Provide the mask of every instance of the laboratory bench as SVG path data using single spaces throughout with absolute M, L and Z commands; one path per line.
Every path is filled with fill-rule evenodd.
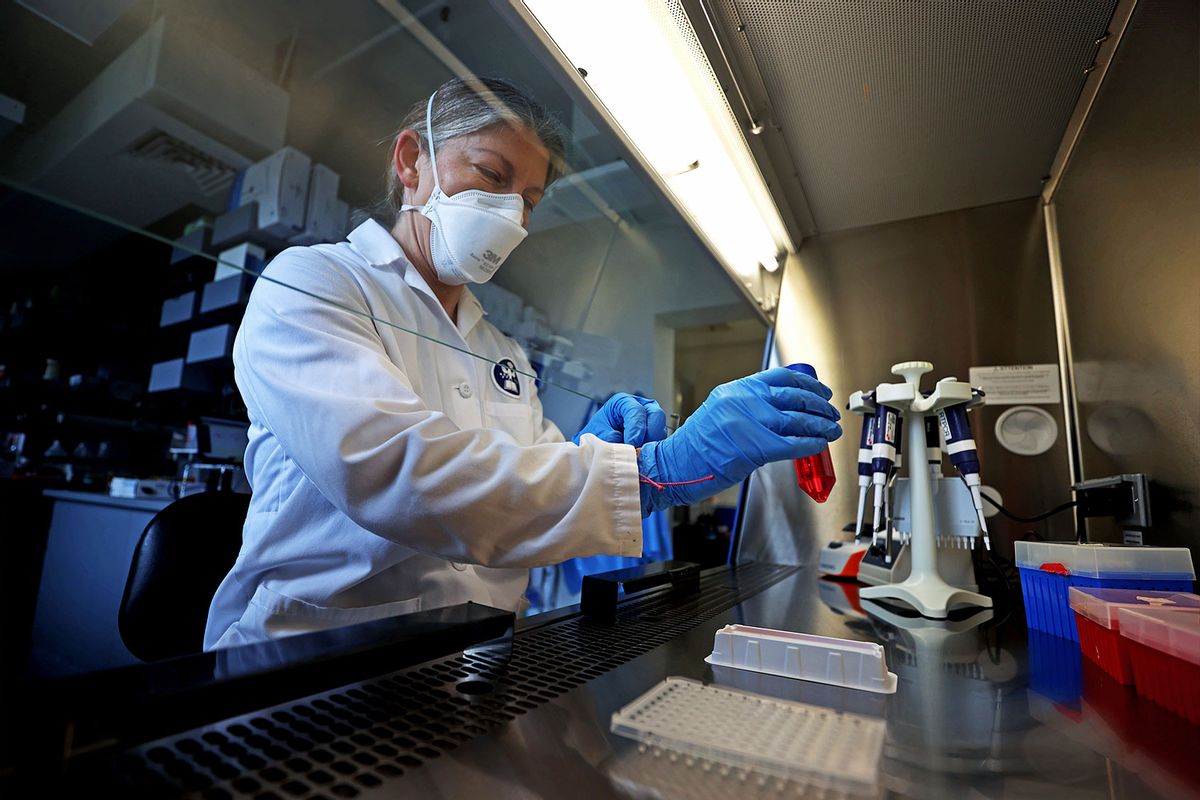
M 850 796 L 933 798 L 1099 798 L 1188 797 L 1200 790 L 1200 729 L 1133 694 L 1081 658 L 1076 643 L 1025 631 L 1021 608 L 963 611 L 937 622 L 859 599 L 856 585 L 820 579 L 811 568 L 752 563 L 703 571 L 697 587 L 660 587 L 622 601 L 613 619 L 582 615 L 576 606 L 516 621 L 514 634 L 493 638 L 513 617 L 475 605 L 467 608 L 477 647 L 443 638 L 453 649 L 423 650 L 419 635 L 361 662 L 354 678 L 312 692 L 311 674 L 283 670 L 267 682 L 243 684 L 239 707 L 208 703 L 209 719 L 196 725 L 197 703 L 185 713 L 161 712 L 154 737 L 137 739 L 129 731 L 72 764 L 66 775 L 95 788 L 109 782 L 118 795 L 221 797 L 577 797 L 745 798 L 843 796 L 792 781 L 758 780 L 757 775 L 645 747 L 612 731 L 612 715 L 671 675 L 882 721 L 882 748 L 850 749 L 847 758 L 874 760 L 879 780 L 875 791 Z M 716 631 L 729 622 L 880 643 L 898 682 L 895 694 L 876 693 L 708 665 Z M 141 690 L 165 685 L 159 677 L 141 676 L 126 684 Z M 201 656 L 228 669 L 239 649 Z

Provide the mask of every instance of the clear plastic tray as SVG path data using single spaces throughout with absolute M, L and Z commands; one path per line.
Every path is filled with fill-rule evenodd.
M 1200 611 L 1200 596 L 1195 594 L 1152 590 L 1081 587 L 1069 587 L 1069 600 L 1071 609 L 1107 629 L 1119 629 L 1117 610 L 1123 607 L 1134 608 L 1161 608 L 1165 610 L 1185 610 Z
M 1015 545 L 1016 563 L 1019 568 L 1040 569 L 1043 564 L 1052 563 L 1062 564 L 1071 576 L 1080 576 L 1099 579 L 1171 579 L 1194 580 L 1196 575 L 1188 548 L 1147 547 L 1139 546 L 1079 544 L 1070 543 L 1017 541 Z
M 796 781 L 822 788 L 858 793 L 875 792 L 886 727 L 883 720 L 708 685 L 688 679 L 671 676 L 612 716 L 612 731 L 647 745 L 745 772 Z
M 895 693 L 897 685 L 897 675 L 888 671 L 883 646 L 874 643 L 735 624 L 728 624 L 715 633 L 713 652 L 704 660 L 710 664 L 724 666 L 886 694 Z
M 1121 635 L 1132 640 L 1200 667 L 1200 613 L 1193 613 L 1155 609 L 1121 608 L 1118 612 Z

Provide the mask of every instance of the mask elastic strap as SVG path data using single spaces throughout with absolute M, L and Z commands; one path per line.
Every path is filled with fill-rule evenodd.
M 435 192 L 440 188 L 440 181 L 437 168 L 433 134 L 432 129 L 432 109 L 437 90 L 428 99 L 426 118 L 428 141 L 429 139 L 430 157 L 435 183 Z
M 440 187 L 440 181 L 437 170 L 433 139 L 432 126 L 431 122 L 433 101 L 437 93 L 437 89 L 428 99 L 426 116 L 427 134 L 429 142 L 430 157 L 435 183 L 435 193 Z M 420 211 L 422 206 L 407 204 L 403 204 L 398 211 L 402 212 L 410 210 L 415 210 Z

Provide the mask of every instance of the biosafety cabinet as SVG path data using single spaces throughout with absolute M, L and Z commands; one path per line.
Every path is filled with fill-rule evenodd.
M 745 257 L 721 238 L 721 218 L 689 199 L 685 179 L 706 169 L 701 146 L 682 135 L 664 158 L 653 135 L 632 120 L 593 40 L 616 32 L 596 26 L 592 37 L 573 36 L 551 4 L 515 4 L 506 12 L 545 63 L 565 69 L 564 88 L 613 127 L 636 173 L 664 192 L 771 326 L 763 364 L 812 363 L 843 405 L 853 392 L 895 380 L 891 366 L 912 359 L 933 363 L 926 383 L 952 375 L 981 387 L 991 397 L 971 415 L 984 481 L 1011 516 L 1029 519 L 1072 500 L 1075 486 L 1111 480 L 1121 487 L 1121 509 L 1092 506 L 1024 523 L 988 511 L 996 551 L 1010 557 L 1012 542 L 1024 538 L 1145 543 L 1196 549 L 1200 456 L 1195 372 L 1200 356 L 1200 195 L 1197 191 L 1200 119 L 1196 97 L 1197 11 L 1189 2 L 977 3 L 763 3 L 738 0 L 683 0 L 649 6 L 648 17 L 630 12 L 630 24 L 658 25 L 681 62 L 700 64 L 689 90 L 712 99 L 708 119 L 725 128 L 738 175 L 757 178 L 770 200 L 755 196 L 777 254 Z M 759 469 L 741 496 L 731 559 L 814 564 L 821 546 L 854 526 L 858 419 L 831 448 L 840 488 L 822 505 L 798 491 L 791 463 Z M 731 217 L 743 185 L 711 176 L 704 189 L 724 197 Z M 746 225 L 740 238 L 747 249 L 759 230 Z M 659 63 L 644 55 L 645 74 L 655 73 Z M 647 86 L 683 89 L 646 76 Z
M 1200 13 L 1194 0 L 671 0 L 309 3 L 133 0 L 80 4 L 20 0 L 0 5 L 0 48 L 12 67 L 0 73 L 0 504 L 5 510 L 5 650 L 75 677 L 6 735 L 0 783 L 19 773 L 34 787 L 61 767 L 94 766 L 120 790 L 170 796 L 561 796 L 773 796 L 777 786 L 621 739 L 612 720 L 663 677 L 678 676 L 870 719 L 875 797 L 1004 797 L 1072 790 L 1089 797 L 1181 796 L 1195 787 L 1194 728 L 1091 673 L 1074 641 L 1023 629 L 1018 605 L 931 616 L 866 605 L 857 584 L 817 579 L 829 543 L 905 541 L 917 524 L 905 471 L 924 468 L 935 478 L 942 575 L 973 591 L 977 509 L 998 562 L 1081 539 L 1200 549 Z M 195 475 L 237 475 L 246 422 L 229 351 L 258 270 L 288 246 L 335 242 L 360 221 L 381 218 L 388 150 L 402 120 L 448 78 L 500 75 L 525 87 L 559 118 L 568 144 L 560 178 L 536 207 L 525 242 L 477 297 L 493 323 L 529 353 L 546 415 L 569 435 L 614 391 L 654 396 L 683 423 L 717 384 L 775 365 L 811 364 L 843 410 L 844 436 L 828 448 L 837 482 L 824 503 L 801 491 L 794 462 L 775 463 L 709 502 L 645 521 L 645 560 L 694 562 L 620 580 L 650 587 L 598 621 L 578 605 L 584 576 L 639 560 L 581 559 L 533 572 L 530 617 L 469 605 L 174 663 L 137 665 L 115 626 L 126 574 L 145 519 L 176 496 L 205 489 Z M 967 445 L 934 425 L 924 464 L 904 463 L 876 531 L 870 493 L 859 519 L 860 420 L 902 362 L 928 362 L 923 388 L 952 377 L 970 411 L 981 508 L 953 473 Z M 890 699 L 707 663 L 715 632 L 728 623 L 879 643 L 898 686 Z M 46 757 L 18 771 L 13 742 Z
M 1018 515 L 1031 516 L 1071 499 L 1073 484 L 1141 472 L 1151 478 L 1146 543 L 1198 548 L 1196 506 L 1200 460 L 1196 369 L 1200 352 L 1200 104 L 1196 103 L 1197 8 L 1189 2 L 964 3 L 944 17 L 925 4 L 773 4 L 709 3 L 712 43 L 724 51 L 750 108 L 775 122 L 752 140 L 791 209 L 802 241 L 783 272 L 769 358 L 774 362 L 820 361 L 841 396 L 896 380 L 890 365 L 916 358 L 934 363 L 927 383 L 951 374 L 993 390 L 996 399 L 971 414 L 984 477 Z M 794 491 L 792 476 L 780 465 L 755 474 L 747 495 L 740 556 L 809 563 L 822 539 L 800 531 L 836 532 L 852 517 L 857 419 L 832 449 L 846 489 L 820 507 Z M 1094 541 L 1122 541 L 1123 529 L 1109 514 L 1075 519 L 1068 513 L 1037 524 L 992 517 L 999 553 L 1027 536 L 1071 540 L 1080 525 Z M 1012 396 L 1005 382 L 1026 375 Z
M 1126 474 L 1147 475 L 1153 516 L 1146 540 L 1189 546 L 1197 488 L 1195 151 L 1194 10 L 1187 2 L 763 2 L 705 0 L 618 4 L 602 12 L 566 3 L 497 1 L 473 4 L 351 3 L 334 20 L 322 9 L 267 3 L 229 11 L 182 3 L 113 3 L 93 15 L 30 1 L 4 11 L 10 53 L 32 65 L 9 76 L 2 172 L 15 210 L 3 223 L 14 248 L 2 303 L 7 351 L 26 346 L 17 329 L 42 321 L 31 347 L 4 360 L 9 384 L 121 385 L 126 397 L 108 414 L 55 397 L 49 409 L 76 423 L 4 423 L 15 458 L 73 470 L 69 488 L 97 489 L 109 473 L 137 466 L 108 456 L 120 448 L 86 418 L 148 417 L 141 429 L 185 431 L 189 416 L 238 417 L 228 347 L 199 347 L 232 331 L 244 305 L 254 270 L 287 245 L 333 239 L 380 208 L 385 145 L 408 108 L 451 75 L 501 74 L 525 86 L 559 116 L 569 142 L 565 172 L 531 221 L 531 236 L 498 279 L 478 292 L 492 320 L 526 347 L 539 371 L 547 413 L 564 429 L 575 429 L 598 400 L 617 390 L 655 396 L 684 419 L 714 385 L 770 363 L 811 362 L 844 405 L 851 393 L 890 379 L 890 365 L 915 358 L 933 363 L 933 374 L 988 384 L 1028 373 L 1029 381 L 972 414 L 984 481 L 1021 517 L 1068 501 L 1074 483 Z M 855 431 L 831 448 L 840 488 L 821 506 L 791 490 L 786 467 L 763 470 L 743 495 L 720 500 L 739 532 L 736 555 L 804 563 L 854 516 Z M 111 324 L 98 307 L 125 303 L 156 310 L 104 357 L 58 335 L 78 315 L 51 297 L 55 278 L 120 240 L 112 263 L 56 291 L 89 309 L 91 327 Z M 1071 539 L 1084 524 L 1101 541 L 1123 534 L 1114 520 L 1065 514 L 1036 526 L 1036 535 Z M 1001 553 L 1028 529 L 995 519 Z M 45 406 L 38 390 L 12 396 L 22 405 Z M 151 435 L 143 449 L 167 449 Z
M 1082 539 L 1199 547 L 1195 511 L 1200 471 L 1196 371 L 1200 349 L 1200 265 L 1196 8 L 1189 2 L 765 3 L 734 0 L 681 0 L 649 6 L 682 63 L 700 63 L 690 89 L 716 98 L 708 116 L 750 160 L 738 163 L 738 175 L 760 178 L 771 203 L 762 213 L 777 251 L 748 269 L 720 236 L 720 220 L 689 200 L 679 171 L 706 169 L 697 146 L 682 136 L 671 159 L 656 155 L 654 137 L 618 117 L 620 95 L 586 68 L 594 52 L 537 2 L 512 8 L 553 65 L 579 67 L 566 84 L 572 95 L 599 101 L 651 180 L 667 193 L 771 325 L 764 365 L 811 362 L 844 404 L 853 392 L 896 380 L 890 366 L 915 359 L 934 364 L 927 383 L 951 375 L 990 390 L 990 399 L 971 416 L 985 481 L 1003 506 L 1025 520 L 1071 500 L 1074 486 L 1112 478 L 1122 489 L 1121 510 L 1090 507 L 1028 523 L 991 515 L 995 548 L 1005 555 L 1019 538 Z M 819 505 L 800 492 L 790 463 L 758 470 L 742 495 L 731 557 L 811 565 L 826 541 L 854 525 L 858 433 L 856 420 L 831 448 L 841 489 Z M 729 179 L 705 187 L 727 197 L 730 216 L 742 187 Z M 741 238 L 748 243 L 759 231 L 747 225 Z

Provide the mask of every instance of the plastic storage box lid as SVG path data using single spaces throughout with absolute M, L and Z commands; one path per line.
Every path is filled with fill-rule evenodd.
M 1119 629 L 1118 609 L 1123 607 L 1136 608 L 1160 608 L 1166 610 L 1187 610 L 1200 613 L 1200 596 L 1189 593 L 1133 589 L 1079 587 L 1069 587 L 1069 606 L 1076 612 L 1108 629 Z
M 715 633 L 713 652 L 704 660 L 710 664 L 725 666 L 886 694 L 895 693 L 897 685 L 897 674 L 888 671 L 883 647 L 875 643 L 734 624 L 728 624 Z
M 1195 574 L 1190 551 L 1186 548 L 1150 547 L 1136 546 L 1017 541 L 1015 545 L 1017 567 L 1039 569 L 1046 564 L 1062 564 L 1069 574 L 1098 579 L 1184 579 L 1195 580 Z
M 1191 663 L 1200 666 L 1200 613 L 1147 608 L 1121 608 L 1118 612 L 1121 635 L 1132 640 Z

